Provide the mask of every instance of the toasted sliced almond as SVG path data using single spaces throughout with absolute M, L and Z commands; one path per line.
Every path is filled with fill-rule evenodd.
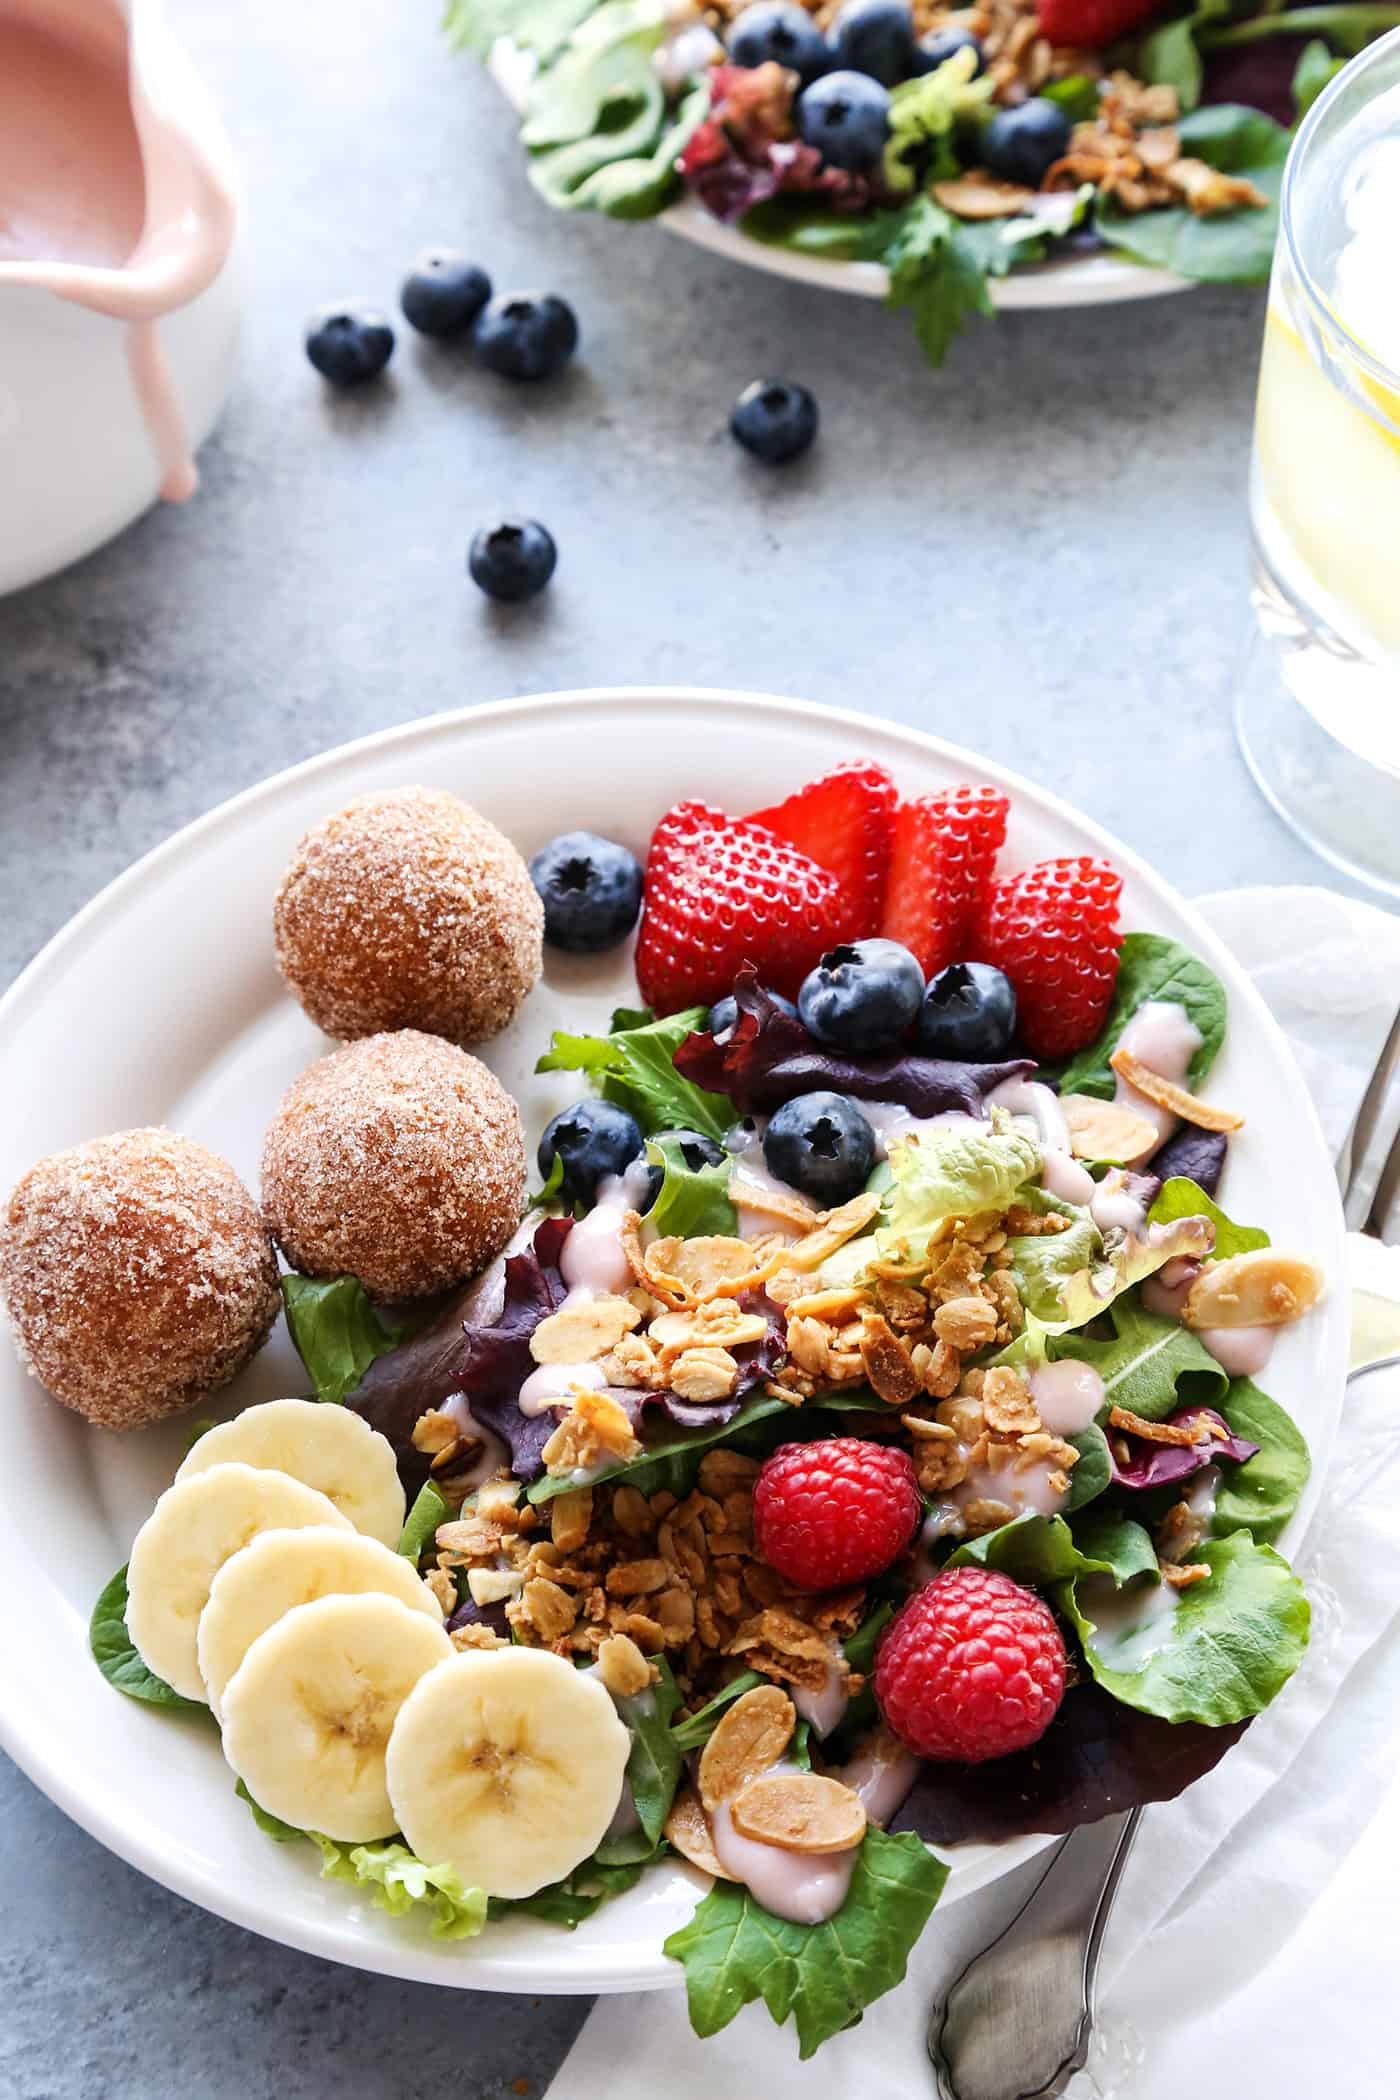
M 733 1826 L 741 1835 L 799 1854 L 826 1854 L 850 1849 L 863 1838 L 867 1820 L 863 1803 L 854 1791 L 836 1779 L 809 1772 L 767 1773 L 750 1782 L 731 1802 Z
M 1014 216 L 1023 212 L 1033 199 L 1034 191 L 1022 185 L 1003 180 L 983 170 L 973 169 L 957 178 L 933 183 L 931 187 L 936 201 L 956 217 L 971 221 L 982 221 Z
M 837 1322 L 860 1312 L 870 1303 L 869 1294 L 860 1287 L 852 1286 L 806 1293 L 788 1301 L 786 1309 L 791 1317 L 809 1317 L 828 1322 Z
M 752 1688 L 727 1708 L 701 1754 L 697 1775 L 701 1801 L 708 1810 L 730 1799 L 779 1760 L 787 1750 L 796 1722 L 796 1711 L 788 1695 L 772 1684 Z
M 1085 1095 L 1073 1094 L 1061 1097 L 1061 1105 L 1070 1134 L 1072 1151 L 1080 1158 L 1103 1159 L 1130 1166 L 1148 1156 L 1161 1142 L 1160 1132 L 1147 1118 L 1120 1104 Z
M 721 1864 L 715 1852 L 708 1819 L 699 1797 L 693 1788 L 687 1785 L 678 1790 L 663 1827 L 664 1834 L 677 1852 L 693 1865 L 716 1878 L 731 1881 L 735 1879 Z
M 812 1232 L 785 1251 L 784 1265 L 804 1272 L 811 1272 L 849 1240 L 864 1230 L 875 1218 L 881 1208 L 881 1196 L 867 1191 L 836 1209 L 823 1214 Z
M 675 1311 L 663 1314 L 653 1321 L 648 1331 L 649 1339 L 663 1350 L 681 1350 L 693 1347 L 719 1347 L 729 1349 L 764 1340 L 769 1325 L 762 1315 L 743 1312 L 728 1299 L 708 1301 L 704 1306 L 687 1311 Z
M 535 1363 L 543 1365 L 578 1364 L 608 1353 L 625 1334 L 639 1326 L 642 1314 L 627 1298 L 608 1295 L 566 1306 L 542 1320 L 530 1336 L 530 1351 Z
M 803 1233 L 813 1229 L 820 1215 L 816 1207 L 794 1191 L 767 1188 L 758 1182 L 740 1174 L 732 1177 L 728 1186 L 728 1198 L 735 1208 L 777 1219 Z
M 1268 1249 L 1258 1249 L 1206 1264 L 1188 1292 L 1182 1315 L 1185 1324 L 1194 1329 L 1287 1325 L 1303 1316 L 1321 1299 L 1324 1281 L 1318 1269 L 1307 1260 Z
M 1110 1066 L 1129 1085 L 1151 1102 L 1199 1128 L 1214 1132 L 1231 1133 L 1245 1126 L 1244 1116 L 1203 1101 L 1172 1081 L 1161 1076 L 1120 1045 L 1109 1058 Z

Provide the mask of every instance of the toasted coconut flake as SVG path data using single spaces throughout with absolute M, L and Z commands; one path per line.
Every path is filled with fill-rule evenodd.
M 1194 1329 L 1286 1325 L 1302 1317 L 1318 1302 L 1324 1290 L 1321 1271 L 1304 1259 L 1265 1247 L 1206 1264 L 1189 1291 L 1181 1314 L 1186 1325 Z
M 866 1812 L 858 1794 L 837 1779 L 809 1772 L 776 1772 L 757 1777 L 734 1798 L 730 1811 L 735 1829 L 742 1835 L 799 1855 L 822 1855 L 849 1850 L 861 1841 L 866 1827 Z
M 773 1684 L 748 1690 L 725 1711 L 700 1758 L 697 1777 L 701 1801 L 707 1810 L 732 1799 L 785 1754 L 796 1724 L 796 1711 L 790 1698 Z
M 703 1872 L 727 1881 L 736 1880 L 721 1864 L 715 1852 L 709 1822 L 699 1796 L 692 1787 L 685 1785 L 678 1790 L 663 1828 L 664 1834 L 677 1852 Z
M 1036 194 L 1028 187 L 996 177 L 984 169 L 972 169 L 955 178 L 932 184 L 932 195 L 941 206 L 958 218 L 969 221 L 984 221 L 1016 216 L 1025 211 Z
M 1109 1057 L 1110 1066 L 1125 1082 L 1150 1101 L 1196 1127 L 1215 1132 L 1232 1133 L 1244 1127 L 1245 1116 L 1202 1101 L 1184 1088 L 1158 1074 L 1120 1044 Z
M 1151 1421 L 1125 1408 L 1115 1405 L 1110 1409 L 1109 1426 L 1158 1444 L 1188 1447 L 1203 1441 L 1202 1424 L 1179 1424 Z

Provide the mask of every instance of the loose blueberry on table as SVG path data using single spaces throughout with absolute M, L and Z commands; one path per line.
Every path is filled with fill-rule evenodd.
M 440 340 L 465 335 L 491 296 L 491 282 L 485 271 L 463 254 L 449 249 L 431 249 L 421 252 L 402 285 L 399 299 L 405 317 L 418 332 Z
M 557 562 L 557 549 L 551 533 L 538 520 L 508 519 L 498 525 L 481 529 L 473 538 L 468 552 L 468 569 L 473 581 L 488 595 L 502 602 L 522 602 L 540 593 L 550 581 Z
M 816 400 L 807 388 L 795 382 L 778 379 L 754 380 L 737 399 L 731 414 L 730 425 L 732 435 L 745 450 L 769 464 L 785 464 L 807 451 L 818 433 L 819 415 Z
M 306 354 L 313 367 L 331 384 L 345 389 L 368 383 L 382 374 L 392 355 L 395 340 L 393 330 L 383 312 L 367 306 L 326 306 L 311 317 L 306 328 L 304 342 Z
M 573 356 L 580 335 L 573 307 L 556 295 L 539 292 L 505 293 L 492 298 L 479 313 L 475 325 L 475 345 L 482 362 L 492 371 L 518 382 L 537 382 L 556 376 Z

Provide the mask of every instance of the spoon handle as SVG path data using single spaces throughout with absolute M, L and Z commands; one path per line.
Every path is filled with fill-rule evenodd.
M 970 1962 L 929 2016 L 928 2045 L 941 2100 L 1052 2100 L 1085 2063 L 1092 2029 L 1094 1980 L 1104 1931 L 1142 1812 L 1135 1809 L 1073 1832 L 1057 1849 L 1045 1874 L 1007 1929 Z

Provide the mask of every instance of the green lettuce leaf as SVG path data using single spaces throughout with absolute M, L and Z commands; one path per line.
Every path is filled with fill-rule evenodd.
M 937 1904 L 949 1871 L 911 1832 L 896 1837 L 871 1827 L 864 1838 L 845 1902 L 828 1922 L 811 1927 L 774 1918 L 741 1884 L 720 1883 L 702 1900 L 691 1922 L 665 1940 L 664 1951 L 684 1966 L 691 2024 L 701 2038 L 722 2030 L 745 2004 L 761 1998 L 778 2024 L 793 2017 L 803 2060 L 831 2036 L 859 2022 L 865 2008 L 903 1979 L 909 1954 Z
M 1100 103 L 1098 85 L 1095 78 L 1087 74 L 1076 74 L 1044 83 L 1037 92 L 1042 98 L 1050 100 L 1063 110 L 1072 123 L 1092 121 L 1097 115 Z
M 323 1875 L 367 1891 L 374 1904 L 394 1916 L 403 1916 L 421 1905 L 430 1917 L 434 1937 L 455 1940 L 477 1936 L 487 1919 L 487 1899 L 483 1890 L 466 1888 L 458 1874 L 448 1866 L 427 1866 L 397 1839 L 355 1846 L 289 1824 L 262 1809 L 240 1779 L 234 1791 L 247 1805 L 259 1829 L 278 1843 L 307 1840 L 320 1849 Z
M 1079 1333 L 1058 1338 L 1051 1348 L 1056 1359 L 1072 1358 L 1092 1364 L 1103 1380 L 1107 1405 L 1118 1405 L 1148 1420 L 1162 1420 L 1189 1403 L 1221 1409 L 1228 1390 L 1228 1376 L 1191 1331 L 1173 1321 L 1148 1312 L 1134 1295 L 1115 1299 L 1104 1317 L 1113 1329 L 1113 1339 L 1094 1339 Z
M 1307 1441 L 1286 1411 L 1245 1378 L 1233 1381 L 1220 1409 L 1233 1433 L 1260 1446 L 1258 1452 L 1242 1465 L 1222 1465 L 1212 1524 L 1213 1535 L 1220 1537 L 1237 1530 L 1248 1531 L 1259 1543 L 1273 1543 L 1294 1512 L 1310 1477 L 1311 1463 Z
M 434 1482 L 430 1480 L 425 1483 L 408 1512 L 396 1551 L 416 1564 L 433 1541 L 438 1527 L 451 1519 L 453 1511 Z
M 126 1626 L 127 1591 L 127 1568 L 125 1563 L 102 1589 L 93 1609 L 89 1629 L 89 1648 L 104 1678 L 127 1696 L 155 1705 L 207 1714 L 209 1710 L 203 1703 L 185 1698 L 147 1668 L 132 1642 Z
M 1120 1295 L 1179 1255 L 1198 1255 L 1204 1251 L 1204 1227 L 1188 1216 L 1174 1221 L 1150 1241 L 1115 1234 L 1105 1240 L 1087 1211 L 1063 1205 L 1032 1191 L 1029 1200 L 1036 1208 L 1060 1210 L 1071 1217 L 1070 1227 L 1061 1233 L 1017 1236 L 1008 1241 L 1013 1273 L 1024 1307 L 1053 1335 L 1060 1335 L 1100 1318 Z
M 1139 1007 L 1151 1001 L 1181 1004 L 1202 1038 L 1185 1077 L 1188 1088 L 1198 1090 L 1209 1073 L 1225 1036 L 1227 1013 L 1224 989 L 1208 966 L 1179 943 L 1161 935 L 1130 932 L 1122 944 L 1112 1004 L 1099 1038 L 1067 1064 L 1059 1080 L 1062 1093 L 1083 1093 L 1111 1100 L 1118 1081 L 1108 1062 L 1128 1022 Z
M 397 1346 L 413 1331 L 416 1321 L 393 1322 L 377 1311 L 360 1281 L 350 1274 L 323 1280 L 289 1272 L 281 1278 L 288 1328 L 320 1402 L 339 1403 L 359 1385 L 371 1363 Z
M 707 1235 L 732 1236 L 737 1230 L 737 1213 L 726 1192 L 734 1169 L 728 1156 L 717 1164 L 696 1169 L 689 1166 L 682 1155 L 680 1138 L 674 1134 L 664 1133 L 648 1141 L 648 1159 L 665 1170 L 661 1191 L 649 1214 L 649 1222 L 658 1236 L 694 1237 Z
M 952 140 L 956 127 L 980 116 L 993 91 L 990 77 L 973 78 L 979 59 L 971 47 L 957 51 L 931 73 L 903 82 L 891 91 L 889 106 L 889 135 L 883 162 L 884 186 L 895 195 L 912 192 L 921 172 L 924 182 L 938 181 L 959 173 L 960 162 Z
M 1278 1554 L 1239 1531 L 1201 1547 L 1199 1556 L 1211 1569 L 1210 1577 L 1177 1593 L 1176 1606 L 1144 1634 L 1094 1643 L 1095 1624 L 1079 1578 L 1060 1585 L 1056 1600 L 1079 1630 L 1086 1662 L 1095 1679 L 1124 1704 L 1171 1721 L 1223 1727 L 1263 1711 L 1298 1666 L 1307 1644 L 1310 1612 L 1303 1586 Z
M 734 1123 L 734 1108 L 726 1097 L 708 1094 L 684 1079 L 674 1068 L 672 1056 L 686 1036 L 704 1025 L 708 1009 L 697 1007 L 667 1018 L 603 1036 L 577 1035 L 555 1031 L 549 1051 L 538 1061 L 536 1071 L 580 1070 L 588 1073 L 597 1093 L 633 1114 L 646 1136 L 670 1130 L 691 1129 L 721 1141 Z
M 1195 110 L 1200 100 L 1203 75 L 1202 60 L 1196 43 L 1192 18 L 1184 17 L 1153 29 L 1138 42 L 1132 60 L 1133 75 L 1146 84 L 1170 86 L 1177 90 L 1181 111 Z
M 1206 1260 L 1217 1260 L 1271 1245 L 1269 1235 L 1263 1229 L 1236 1225 L 1200 1186 L 1188 1177 L 1173 1177 L 1165 1183 L 1148 1213 L 1149 1222 L 1170 1222 L 1187 1215 L 1205 1215 L 1215 1225 L 1215 1243 Z
M 1003 1128 L 969 1132 L 936 1126 L 920 1134 L 918 1142 L 893 1140 L 888 1151 L 888 1178 L 876 1230 L 847 1242 L 821 1266 L 820 1279 L 828 1287 L 846 1286 L 864 1276 L 872 1259 L 896 1257 L 906 1245 L 922 1249 L 936 1225 L 945 1218 L 1005 1209 L 1041 1170 L 1041 1156 L 1037 1142 L 1007 1120 Z
M 1158 206 L 1136 214 L 1127 211 L 1112 198 L 1100 199 L 1095 223 L 1103 239 L 1138 262 L 1199 281 L 1263 284 L 1268 281 L 1279 224 L 1278 202 L 1291 133 L 1259 111 L 1232 104 L 1211 104 L 1188 113 L 1176 126 L 1184 153 L 1230 174 L 1246 176 L 1270 200 L 1265 207 L 1247 205 L 1202 217 L 1185 206 Z
M 1041 1589 L 1088 1574 L 1108 1574 L 1118 1586 L 1147 1573 L 1156 1578 L 1159 1564 L 1149 1535 L 1143 1526 L 1129 1518 L 1109 1513 L 1079 1520 L 1073 1528 L 1060 1516 L 1026 1512 L 991 1532 L 958 1546 L 945 1565 L 951 1567 L 978 1565 L 999 1571 L 1018 1581 Z
M 660 211 L 680 187 L 675 160 L 709 108 L 708 84 L 697 84 L 672 113 L 655 65 L 655 54 L 666 32 L 662 14 L 646 0 L 607 0 L 578 22 L 550 65 L 543 65 L 529 85 L 520 136 L 530 155 L 530 179 L 549 204 L 561 209 L 592 209 L 623 218 L 646 218 Z
M 662 1827 L 670 1810 L 684 1761 L 671 1724 L 681 1699 L 668 1663 L 661 1656 L 652 1658 L 661 1675 L 650 1691 L 619 1702 L 619 1711 L 633 1738 L 626 1771 L 641 1830 L 626 1839 L 602 1842 L 595 1856 L 599 1866 L 636 1863 L 637 1849 L 650 1859 L 662 1839 Z M 638 1848 L 633 1840 L 645 1840 Z

